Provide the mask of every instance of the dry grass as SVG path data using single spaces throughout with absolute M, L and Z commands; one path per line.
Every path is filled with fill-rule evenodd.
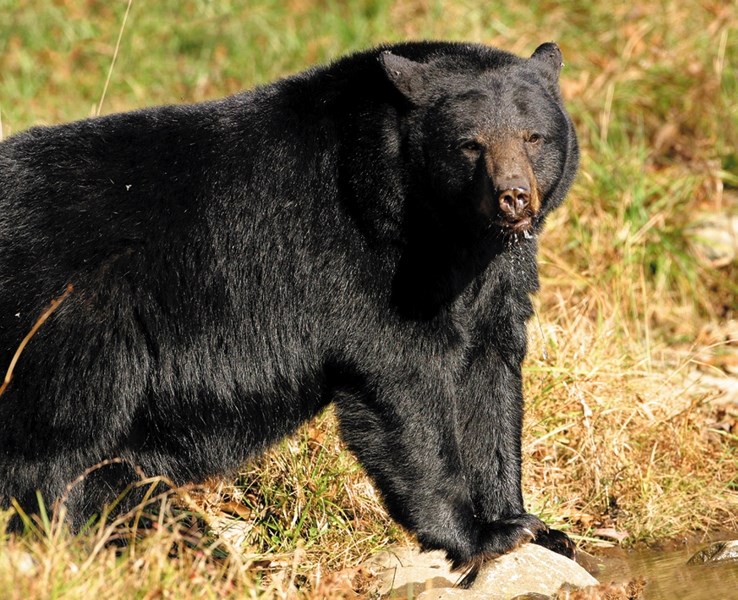
M 222 3 L 188 0 L 182 3 L 134 4 L 104 106 L 109 110 L 222 95 L 345 52 L 387 40 L 421 37 L 479 40 L 525 54 L 547 38 L 559 40 L 567 61 L 562 87 L 580 132 L 583 154 L 582 171 L 566 206 L 553 217 L 541 242 L 542 291 L 537 301 L 539 318 L 530 327 L 531 351 L 526 367 L 525 487 L 530 508 L 589 544 L 620 539 L 627 544 L 718 529 L 738 530 L 738 405 L 720 392 L 738 371 L 738 260 L 711 255 L 703 240 L 705 222 L 726 223 L 738 210 L 738 6 L 719 0 L 675 0 L 638 6 L 619 0 L 602 5 L 583 1 L 497 4 L 424 0 L 358 2 L 351 6 L 307 0 Z M 356 589 L 367 595 L 364 574 L 354 567 L 371 552 L 407 538 L 387 517 L 370 483 L 340 444 L 330 412 L 233 478 L 187 492 L 198 510 L 175 513 L 123 550 L 102 543 L 121 533 L 107 526 L 73 538 L 50 522 L 25 537 L 0 539 L 0 588 L 19 598 L 138 597 L 351 597 Z M 97 105 L 126 5 L 77 0 L 49 1 L 34 12 L 11 0 L 0 0 L 0 13 L 12 15 L 0 29 L 0 107 L 6 134 L 41 120 L 51 122 L 86 116 Z
M 558 525 L 563 525 L 578 535 L 594 537 L 600 529 L 606 538 L 620 537 L 630 543 L 683 535 L 693 531 L 738 530 L 738 481 L 736 474 L 738 407 L 722 403 L 718 392 L 697 384 L 698 371 L 693 358 L 654 343 L 647 354 L 643 346 L 630 348 L 618 338 L 617 329 L 622 326 L 613 311 L 598 324 L 583 317 L 593 308 L 587 301 L 573 306 L 565 304 L 570 326 L 565 326 L 567 316 L 543 328 L 549 359 L 533 358 L 528 367 L 528 414 L 525 450 L 528 499 Z
M 356 566 L 374 550 L 406 537 L 390 522 L 373 489 L 352 458 L 339 447 L 333 416 L 328 413 L 249 467 L 234 481 L 213 480 L 201 486 L 152 493 L 160 479 L 143 480 L 138 484 L 151 492 L 149 500 L 129 513 L 96 524 L 76 536 L 70 535 L 63 521 L 64 509 L 29 518 L 24 516 L 28 529 L 23 536 L 6 535 L 0 542 L 0 589 L 12 591 L 9 598 L 88 598 L 100 594 L 115 598 L 313 598 L 346 598 L 372 589 L 370 574 Z M 5 511 L 0 519 L 0 530 L 4 530 L 11 511 Z

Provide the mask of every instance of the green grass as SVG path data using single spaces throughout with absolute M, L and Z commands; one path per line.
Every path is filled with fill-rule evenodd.
M 537 300 L 539 319 L 530 327 L 531 351 L 526 367 L 525 488 L 529 504 L 554 524 L 589 540 L 604 526 L 627 532 L 629 544 L 713 529 L 738 529 L 738 450 L 737 409 L 688 378 L 700 373 L 720 374 L 737 365 L 738 262 L 709 263 L 696 250 L 695 223 L 738 212 L 738 6 L 723 0 L 666 0 L 641 6 L 620 0 L 602 3 L 581 0 L 488 3 L 423 0 L 287 0 L 142 2 L 134 0 L 103 106 L 103 113 L 159 104 L 199 101 L 232 93 L 375 44 L 406 39 L 437 38 L 489 43 L 525 55 L 543 41 L 557 40 L 566 56 L 561 85 L 582 142 L 582 168 L 566 206 L 552 217 L 541 244 L 542 291 Z M 376 550 L 407 539 L 386 515 L 370 483 L 339 441 L 330 412 L 228 481 L 213 481 L 191 492 L 185 506 L 207 521 L 227 516 L 242 536 L 230 546 L 181 511 L 119 554 L 101 542 L 118 533 L 104 526 L 72 538 L 52 520 L 25 537 L 0 539 L 0 588 L 13 597 L 205 597 L 342 597 L 363 584 L 355 565 Z M 0 114 L 4 136 L 35 124 L 64 122 L 96 113 L 127 6 L 126 0 L 0 0 Z

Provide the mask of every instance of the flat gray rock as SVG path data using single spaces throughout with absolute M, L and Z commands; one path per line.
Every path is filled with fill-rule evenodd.
M 366 561 L 364 565 L 377 574 L 380 583 L 378 589 L 379 593 L 383 596 L 393 591 L 393 598 L 415 597 L 424 590 L 436 588 L 449 588 L 453 586 L 461 579 L 462 575 L 451 571 L 450 566 L 443 551 L 421 552 L 415 547 L 406 547 L 380 552 Z
M 383 595 L 392 592 L 394 598 L 415 598 L 419 600 L 502 600 L 525 594 L 554 595 L 563 584 L 579 588 L 597 585 L 598 581 L 575 562 L 535 544 L 525 544 L 513 552 L 485 564 L 471 588 L 467 590 L 454 587 L 461 578 L 461 574 L 452 572 L 442 552 L 420 553 L 414 549 L 402 549 L 392 552 L 382 552 L 365 563 L 377 573 L 381 581 L 379 591 Z

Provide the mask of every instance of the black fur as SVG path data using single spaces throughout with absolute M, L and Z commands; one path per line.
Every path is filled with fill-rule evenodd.
M 146 472 L 184 483 L 232 470 L 334 402 L 345 440 L 377 484 L 393 517 L 416 534 L 423 547 L 444 549 L 458 566 L 503 553 L 547 530 L 537 518 L 525 513 L 520 484 L 522 399 L 520 366 L 526 352 L 526 322 L 532 311 L 529 295 L 537 290 L 536 238 L 547 214 L 563 200 L 577 168 L 576 137 L 557 90 L 561 56 L 555 44 L 545 44 L 528 60 L 484 46 L 447 43 L 409 43 L 367 51 L 233 97 L 197 105 L 161 107 L 29 130 L 0 143 L 0 365 L 6 366 L 44 308 L 70 284 L 74 290 L 29 342 L 0 401 L 0 499 L 5 507 L 14 496 L 27 511 L 37 511 L 35 489 L 52 503 L 87 466 L 118 456 Z M 117 465 L 74 486 L 67 504 L 71 523 L 77 527 L 135 475 L 133 468 Z M 527 226 L 500 213 L 498 193 L 528 180 L 540 205 Z

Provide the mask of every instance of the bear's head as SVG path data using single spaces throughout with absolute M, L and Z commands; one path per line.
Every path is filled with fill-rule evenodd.
M 403 124 L 406 159 L 414 188 L 442 219 L 452 217 L 509 233 L 529 232 L 538 228 L 547 214 L 562 201 L 572 181 L 578 162 L 577 142 L 571 122 L 562 104 L 558 82 L 562 61 L 561 51 L 554 43 L 547 43 L 540 46 L 528 60 L 482 46 L 454 45 L 452 51 L 431 56 L 423 63 L 390 51 L 381 52 L 379 59 L 387 77 L 404 99 Z

